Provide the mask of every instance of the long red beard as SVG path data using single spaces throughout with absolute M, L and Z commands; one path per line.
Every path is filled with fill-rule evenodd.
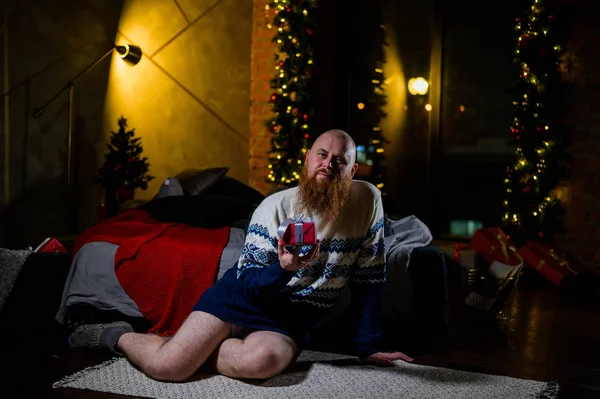
M 317 180 L 316 173 L 312 176 L 308 176 L 308 172 L 306 166 L 302 169 L 299 185 L 297 204 L 298 211 L 310 217 L 319 217 L 322 226 L 332 223 L 336 220 L 345 204 L 349 193 L 351 181 L 351 176 L 341 179 L 337 178 L 321 180 Z

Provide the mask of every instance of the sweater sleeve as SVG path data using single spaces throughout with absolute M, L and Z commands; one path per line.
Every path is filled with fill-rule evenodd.
M 369 230 L 366 235 L 353 273 L 350 281 L 355 328 L 353 341 L 357 355 L 363 358 L 377 352 L 381 336 L 381 325 L 386 269 L 386 265 L 384 241 L 384 217 L 380 194 L 377 192 L 371 217 Z
M 245 243 L 237 267 L 237 278 L 246 296 L 249 301 L 260 300 L 268 300 L 281 291 L 288 283 L 295 274 L 282 268 L 279 261 L 278 250 L 278 239 L 276 235 L 276 220 L 270 220 L 275 218 L 276 211 L 275 206 L 269 206 L 270 202 L 266 200 L 255 211 L 247 231 Z

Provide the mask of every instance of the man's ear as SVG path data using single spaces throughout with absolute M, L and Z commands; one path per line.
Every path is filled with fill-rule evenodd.
M 310 149 L 308 150 L 307 151 L 304 158 L 304 159 L 305 164 L 311 151 Z
M 351 178 L 354 176 L 357 171 L 359 166 L 358 163 L 356 163 L 352 166 L 351 175 L 350 173 Z

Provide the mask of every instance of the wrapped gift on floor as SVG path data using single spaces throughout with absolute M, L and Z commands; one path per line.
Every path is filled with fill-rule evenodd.
M 513 298 L 519 274 L 523 266 L 523 259 L 517 248 L 508 238 L 500 228 L 486 228 L 476 230 L 471 240 L 471 247 L 477 251 L 489 265 L 485 273 L 480 274 L 474 284 L 472 290 L 465 300 L 466 305 L 483 310 L 495 315 L 502 313 L 509 299 Z
M 459 243 L 454 244 L 441 244 L 437 245 L 444 254 L 449 258 L 456 264 L 462 267 L 463 269 L 468 270 L 476 269 L 478 263 L 479 257 L 478 253 L 467 244 Z
M 487 228 L 477 230 L 471 239 L 471 247 L 477 251 L 489 264 L 489 273 L 499 279 L 504 279 L 516 275 L 523 265 L 523 258 L 516 246 L 512 243 L 500 228 Z
M 557 286 L 560 285 L 564 278 L 578 275 L 584 272 L 579 265 L 570 262 L 558 253 L 555 248 L 535 242 L 531 241 L 521 248 L 520 252 L 526 263 L 537 270 L 546 278 Z
M 34 248 L 33 252 L 42 252 L 63 253 L 67 253 L 68 251 L 57 239 L 52 237 L 47 237 L 35 250 Z
M 460 243 L 451 244 L 447 243 L 443 244 L 437 244 L 438 248 L 455 264 L 459 266 L 463 275 L 464 283 L 468 286 L 472 284 L 479 272 L 479 270 L 484 262 L 480 255 L 468 244 Z
M 278 237 L 283 240 L 285 245 L 294 246 L 312 245 L 316 243 L 316 229 L 314 219 L 310 218 L 306 218 L 301 214 L 295 217 L 286 219 L 278 228 Z

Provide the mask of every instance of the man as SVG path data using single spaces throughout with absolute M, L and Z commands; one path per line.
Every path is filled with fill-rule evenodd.
M 378 353 L 377 347 L 381 333 L 380 320 L 385 279 L 385 253 L 383 235 L 383 212 L 379 190 L 369 183 L 351 180 L 357 169 L 355 144 L 348 134 L 337 129 L 321 134 L 307 153 L 299 186 L 273 194 L 262 202 L 252 216 L 244 248 L 237 266 L 232 268 L 212 287 L 204 293 L 185 322 L 171 339 L 136 333 L 126 323 L 80 326 L 70 338 L 72 346 L 103 346 L 120 351 L 152 378 L 170 381 L 184 381 L 206 362 L 219 373 L 234 378 L 264 379 L 277 375 L 293 362 L 307 341 L 310 331 L 334 303 L 346 285 L 350 284 L 353 302 L 359 305 L 354 345 L 358 356 L 368 362 L 383 365 L 392 365 L 394 360 L 413 361 L 401 353 Z M 277 237 L 278 228 L 283 221 L 300 213 L 315 218 L 318 242 L 311 247 L 286 248 Z

